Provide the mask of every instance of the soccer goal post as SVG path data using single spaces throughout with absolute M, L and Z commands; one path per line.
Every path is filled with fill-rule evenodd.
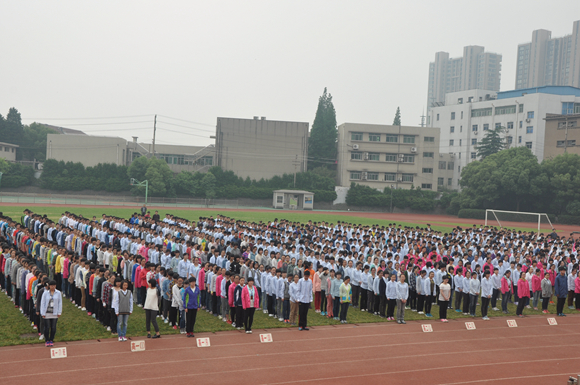
M 542 224 L 546 228 L 552 230 L 553 226 L 547 214 L 545 213 L 532 213 L 528 212 L 506 211 L 501 210 L 487 209 L 485 213 L 485 225 L 487 226 L 489 221 L 491 222 L 495 221 L 501 227 L 503 227 L 502 222 L 517 222 L 534 223 L 534 227 L 537 223 L 538 234 L 541 231 Z

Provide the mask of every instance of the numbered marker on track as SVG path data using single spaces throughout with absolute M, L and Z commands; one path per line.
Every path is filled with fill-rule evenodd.
M 508 327 L 513 328 L 518 327 L 516 320 L 507 320 Z
M 134 352 L 145 351 L 145 342 L 144 340 L 142 341 L 131 341 L 131 351 Z
M 210 339 L 208 338 L 197 338 L 197 347 L 210 347 Z
M 66 358 L 67 356 L 67 351 L 66 347 L 61 347 L 63 348 L 52 348 L 51 351 L 51 357 L 52 359 L 61 358 Z
M 549 324 L 549 325 L 554 326 L 558 325 L 557 324 L 557 322 L 555 318 L 549 318 L 547 319 Z
M 272 335 L 269 333 L 265 334 L 260 334 L 260 342 L 264 343 L 268 343 L 273 342 Z
M 422 331 L 425 332 L 433 332 L 433 329 L 431 324 L 423 324 L 422 327 Z
M 465 322 L 466 328 L 468 330 L 476 330 L 476 327 L 474 322 Z

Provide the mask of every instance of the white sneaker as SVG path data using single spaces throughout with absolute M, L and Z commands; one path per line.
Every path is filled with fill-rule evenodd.
M 496 307 L 495 307 L 491 310 L 498 311 L 500 310 Z
M 220 316 L 217 317 L 219 318 L 217 319 L 222 320 L 222 317 Z
M 264 310 L 263 313 L 266 314 L 268 313 L 267 310 Z
M 111 328 L 109 327 L 107 327 L 107 331 L 111 331 Z
M 139 307 L 143 307 L 144 306 L 140 304 L 136 305 Z
M 123 337 L 118 337 L 118 341 L 121 342 L 123 341 Z
M 44 340 L 44 335 L 40 335 L 42 336 L 39 336 L 39 340 Z
M 426 314 L 422 311 L 419 311 L 418 314 Z
M 223 322 L 227 322 L 227 318 L 225 317 L 223 317 L 222 320 Z
M 278 321 L 283 322 L 284 319 L 282 318 L 278 318 Z
M 274 317 L 274 314 L 269 314 L 270 317 Z
M 246 334 L 250 334 L 251 332 L 250 331 L 246 331 Z
M 167 318 L 166 320 L 165 318 L 164 323 L 168 323 L 169 322 Z
M 231 325 L 233 325 L 231 326 L 235 328 L 236 327 L 236 323 L 234 321 Z
M 32 321 L 31 326 L 34 326 L 34 322 L 33 323 Z

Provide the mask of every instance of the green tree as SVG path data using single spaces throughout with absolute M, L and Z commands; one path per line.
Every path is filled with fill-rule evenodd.
M 318 106 L 310 134 L 308 145 L 309 157 L 308 168 L 311 169 L 321 166 L 330 167 L 334 166 L 336 155 L 337 126 L 336 119 L 336 113 L 333 105 L 331 93 L 327 93 L 327 89 L 325 88 L 322 96 L 319 97 Z
M 477 144 L 475 148 L 477 152 L 477 156 L 483 159 L 502 150 L 506 148 L 505 140 L 500 137 L 500 134 L 505 131 L 505 127 L 497 127 L 487 131 L 487 132 L 483 139 Z
M 205 197 L 208 199 L 214 199 L 216 196 L 216 179 L 214 175 L 209 172 L 204 175 L 204 176 L 201 181 L 201 187 L 205 193 Z
M 33 123 L 28 126 L 23 126 L 23 134 L 22 145 L 17 151 L 18 159 L 27 160 L 35 160 L 42 161 L 46 160 L 47 138 L 47 134 L 57 134 L 59 133 L 44 125 L 37 123 Z
M 165 161 L 157 158 L 152 158 L 140 157 L 134 160 L 127 170 L 127 174 L 129 178 L 133 178 L 141 182 L 147 179 L 149 187 L 149 196 L 160 196 L 173 195 L 174 193 L 171 188 L 170 182 L 173 177 L 173 173 Z M 139 186 L 134 186 L 132 190 L 133 194 L 138 195 L 144 195 L 145 191 L 145 187 Z
M 396 112 L 395 117 L 393 122 L 393 126 L 400 126 L 401 124 L 401 120 L 400 109 L 398 106 Z
M 544 174 L 547 179 L 547 193 L 542 202 L 549 203 L 549 207 L 543 207 L 546 211 L 558 214 L 571 211 L 568 207 L 575 207 L 574 205 L 569 206 L 572 202 L 580 201 L 580 156 L 575 154 L 566 153 L 551 159 L 547 159 L 542 162 L 541 167 Z
M 515 147 L 489 156 L 480 161 L 471 162 L 462 170 L 460 184 L 463 189 L 461 193 L 461 208 L 490 208 L 514 210 L 518 211 L 525 205 L 530 208 L 543 194 L 548 182 L 547 177 L 543 174 L 537 159 L 527 147 Z

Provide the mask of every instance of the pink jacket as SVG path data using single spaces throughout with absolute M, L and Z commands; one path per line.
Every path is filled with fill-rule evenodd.
M 232 282 L 229 287 L 228 290 L 228 303 L 230 307 L 234 307 L 234 294 L 235 288 L 239 285 L 237 285 Z
M 575 290 L 574 290 L 576 294 L 580 293 L 580 277 L 576 277 L 574 283 L 575 281 Z
M 254 296 L 255 294 L 253 306 L 251 306 L 250 296 L 248 286 L 246 285 L 242 290 L 242 303 L 243 309 L 251 308 L 252 307 L 257 308 L 259 304 L 259 296 L 257 288 L 254 285 Z
M 532 278 L 532 292 L 541 291 L 541 279 L 539 276 L 535 275 Z
M 197 283 L 198 286 L 200 290 L 205 290 L 205 276 L 206 274 L 204 269 L 201 269 L 199 272 Z
M 317 271 L 312 278 L 313 288 L 313 290 L 314 292 L 321 291 L 321 280 L 319 275 Z
M 226 278 L 220 274 L 216 279 L 216 293 L 217 297 L 220 297 L 221 295 L 221 281 Z
M 522 298 L 522 297 L 529 298 L 530 296 L 530 290 L 528 282 L 526 279 L 520 279 L 518 282 L 518 296 Z
M 508 280 L 504 277 L 502 277 L 501 282 L 501 290 L 502 294 L 504 294 L 510 291 L 513 293 L 513 281 L 510 286 L 509 284 L 508 286 Z

